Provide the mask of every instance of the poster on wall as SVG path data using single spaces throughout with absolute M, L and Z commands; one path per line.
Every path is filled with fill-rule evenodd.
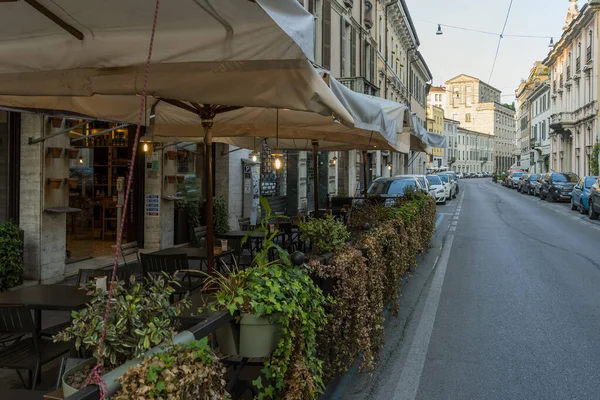
M 145 206 L 146 210 L 146 216 L 157 217 L 159 216 L 160 200 L 160 195 L 156 194 L 146 194 Z

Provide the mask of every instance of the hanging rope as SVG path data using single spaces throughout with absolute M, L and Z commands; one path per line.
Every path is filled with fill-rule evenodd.
M 148 55 L 145 67 L 145 73 L 140 107 L 130 165 L 129 170 L 129 175 L 127 183 L 123 210 L 121 218 L 115 251 L 111 281 L 108 288 L 108 297 L 106 305 L 102 331 L 98 347 L 97 359 L 97 363 L 86 382 L 84 386 L 93 383 L 98 384 L 100 391 L 100 398 L 103 399 L 107 396 L 108 389 L 107 385 L 100 374 L 103 346 L 105 340 L 111 300 L 113 296 L 113 284 L 115 280 L 119 254 L 121 245 L 124 226 L 126 222 L 128 200 L 129 201 L 134 169 L 138 146 L 138 142 L 142 125 L 142 120 L 145 114 L 146 102 L 146 97 L 149 75 L 150 64 L 158 16 L 160 0 L 156 0 L 154 16 L 149 46 Z

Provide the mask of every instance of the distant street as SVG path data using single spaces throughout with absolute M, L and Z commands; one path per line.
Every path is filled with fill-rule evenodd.
M 389 321 L 385 347 L 380 365 L 373 374 L 351 374 L 341 384 L 334 398 L 353 399 L 487 399 L 598 399 L 600 390 L 600 224 L 569 210 L 567 204 L 551 204 L 492 183 L 489 179 L 465 179 L 460 181 L 461 195 L 446 206 L 438 206 L 441 223 L 433 247 L 404 289 L 401 303 L 402 311 L 399 319 Z

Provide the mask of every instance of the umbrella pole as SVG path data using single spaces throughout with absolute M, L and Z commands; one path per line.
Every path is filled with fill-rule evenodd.
M 367 175 L 367 151 L 362 151 L 362 157 L 363 177 L 363 184 L 364 188 L 363 189 L 364 196 L 366 199 L 367 193 L 367 184 L 368 180 Z
M 207 195 L 206 204 L 206 216 L 207 234 L 206 238 L 207 260 L 207 273 L 212 274 L 214 266 L 214 234 L 213 211 L 213 192 L 212 149 L 212 133 L 213 119 L 209 117 L 210 118 L 202 118 L 202 125 L 205 131 L 204 143 L 205 145 L 205 157 L 206 161 L 205 172 L 206 191 Z
M 318 175 L 318 140 L 312 140 L 313 165 L 313 184 L 314 188 L 313 192 L 314 196 L 314 217 L 317 218 L 319 217 L 319 198 Z

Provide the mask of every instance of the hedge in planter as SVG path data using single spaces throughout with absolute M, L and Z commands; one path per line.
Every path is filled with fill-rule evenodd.
M 327 215 L 322 218 L 310 218 L 305 222 L 299 222 L 298 224 L 301 235 L 300 238 L 304 241 L 309 240 L 312 246 L 312 249 L 315 254 L 321 254 L 337 250 L 343 247 L 345 243 L 349 238 L 350 234 L 343 223 L 335 220 L 332 215 Z
M 0 292 L 4 291 L 19 284 L 22 279 L 23 270 L 22 241 L 19 227 L 11 221 L 0 222 Z
M 229 395 L 226 391 L 224 377 L 225 369 L 208 345 L 208 337 L 182 346 L 173 346 L 164 352 L 147 357 L 140 365 L 131 368 L 118 380 L 121 384 L 121 390 L 110 398 L 113 400 L 152 399 L 208 400 L 217 399 L 230 399 Z
M 108 370 L 113 369 L 131 359 L 141 356 L 152 347 L 171 339 L 174 335 L 173 317 L 179 315 L 182 309 L 189 306 L 189 302 L 186 298 L 175 304 L 170 303 L 171 295 L 176 291 L 173 287 L 179 283 L 166 275 L 163 277 L 151 279 L 145 284 L 138 283 L 132 276 L 128 286 L 125 281 L 115 281 L 112 301 L 101 359 L 104 369 Z M 85 309 L 71 312 L 72 325 L 55 336 L 54 341 L 74 341 L 77 351 L 81 348 L 97 356 L 99 342 L 102 330 L 108 291 L 95 288 L 95 282 L 90 282 L 89 288 L 92 298 Z

